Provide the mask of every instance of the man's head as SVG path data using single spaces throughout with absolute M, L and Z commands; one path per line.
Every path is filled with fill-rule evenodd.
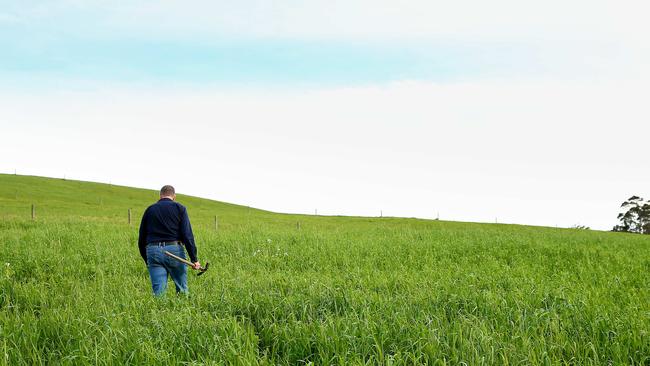
M 174 200 L 176 199 L 175 191 L 174 187 L 170 185 L 166 185 L 161 188 L 160 193 L 160 198 L 168 198 Z

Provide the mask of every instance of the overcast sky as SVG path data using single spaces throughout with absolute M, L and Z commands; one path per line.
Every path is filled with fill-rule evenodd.
M 449 220 L 514 223 L 565 227 L 580 224 L 603 230 L 613 227 L 620 203 L 634 193 L 650 199 L 650 176 L 646 141 L 649 134 L 650 28 L 650 5 L 643 1 L 379 1 L 205 1 L 0 1 L 0 172 L 64 177 L 157 189 L 164 184 L 174 184 L 179 192 L 281 212 L 354 215 L 423 217 Z

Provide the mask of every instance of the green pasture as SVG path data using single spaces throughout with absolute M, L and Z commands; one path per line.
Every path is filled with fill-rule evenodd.
M 137 249 L 137 230 L 142 211 L 157 199 L 157 192 L 111 185 L 0 174 L 0 365 L 86 365 L 158 365 L 162 364 L 219 365 L 316 365 L 462 365 L 558 365 L 650 365 L 650 236 L 592 231 L 508 225 L 464 223 L 394 218 L 328 217 L 282 214 L 181 195 L 177 199 L 188 207 L 196 235 L 200 261 L 212 263 L 208 274 L 189 278 L 190 296 L 175 296 L 172 285 L 163 299 L 152 297 L 147 271 Z M 133 224 L 127 224 L 127 209 L 132 208 Z M 36 206 L 36 219 L 31 221 L 31 204 Z M 219 219 L 218 231 L 214 226 L 214 215 Z

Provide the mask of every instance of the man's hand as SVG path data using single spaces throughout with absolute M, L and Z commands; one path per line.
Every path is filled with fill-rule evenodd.
M 194 265 L 191 267 L 195 270 L 197 270 L 201 268 L 201 265 L 199 261 L 198 261 L 192 264 Z

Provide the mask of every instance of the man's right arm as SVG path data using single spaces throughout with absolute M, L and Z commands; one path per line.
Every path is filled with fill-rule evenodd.
M 146 264 L 147 262 L 146 249 L 147 242 L 146 244 L 147 229 L 146 224 L 147 220 L 146 219 L 148 211 L 148 208 L 143 215 L 140 226 L 139 230 L 139 234 L 138 245 L 140 254 Z

